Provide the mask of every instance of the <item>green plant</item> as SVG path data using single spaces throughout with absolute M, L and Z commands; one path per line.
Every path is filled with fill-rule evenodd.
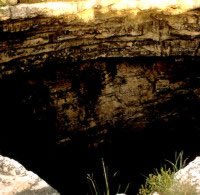
M 101 186 L 97 185 L 96 181 L 94 177 L 94 174 L 87 174 L 87 178 L 91 194 L 94 195 L 111 195 L 109 182 L 108 169 L 105 164 L 103 158 L 102 161 L 103 174 L 105 186 Z M 124 194 L 126 194 L 129 188 L 130 184 L 130 182 L 126 187 L 124 191 Z M 116 193 L 119 193 L 121 186 L 120 184 L 118 187 L 118 189 Z M 112 176 L 116 176 L 117 173 L 116 173 Z
M 140 189 L 139 190 L 139 194 L 141 195 L 145 195 L 152 194 L 154 192 L 158 192 L 158 193 L 167 191 L 169 189 L 173 182 L 174 172 L 169 168 L 170 169 L 161 168 L 161 170 L 160 171 L 156 170 L 155 173 L 156 174 L 149 174 L 149 175 L 146 179 L 145 185 L 142 185 Z
M 172 165 L 174 173 L 175 172 L 176 172 L 181 169 L 185 167 L 186 165 L 186 163 L 188 159 L 187 157 L 184 161 L 183 156 L 183 151 L 181 151 L 178 155 L 176 151 L 175 156 L 175 163 L 170 162 L 172 161 L 165 160 Z
M 165 164 L 159 171 L 156 169 L 154 174 L 149 174 L 149 175 L 146 179 L 146 181 L 144 185 L 143 184 L 139 190 L 139 194 L 142 195 L 152 194 L 155 192 L 159 193 L 160 194 L 170 194 L 172 189 L 170 189 L 170 188 L 174 182 L 174 176 L 177 171 L 181 169 L 186 165 L 186 160 L 188 159 L 183 160 L 183 152 L 178 153 L 180 154 L 175 153 L 175 163 L 170 162 L 172 161 L 165 160 L 173 167 L 171 168 L 167 168 L 167 166 Z
M 9 3 L 5 2 L 7 3 L 5 3 L 0 0 L 0 7 L 3 6 L 9 5 Z

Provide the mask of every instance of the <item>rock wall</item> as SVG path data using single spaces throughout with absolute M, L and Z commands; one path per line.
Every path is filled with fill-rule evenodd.
M 142 10 L 138 9 L 120 10 L 115 9 L 111 6 L 104 8 L 99 6 L 87 10 L 80 8 L 79 12 L 74 12 L 52 17 L 50 10 L 41 14 L 36 11 L 38 5 L 32 6 L 22 4 L 15 6 L 9 6 L 1 9 L 0 36 L 0 84 L 1 94 L 0 98 L 1 126 L 4 127 L 0 137 L 0 152 L 29 165 L 34 172 L 40 167 L 44 176 L 48 175 L 45 180 L 49 178 L 49 167 L 57 165 L 53 175 L 50 181 L 58 186 L 60 192 L 65 194 L 67 190 L 65 186 L 68 181 L 73 193 L 79 187 L 73 188 L 72 182 L 76 183 L 80 175 L 78 167 L 86 168 L 95 155 L 91 155 L 92 150 L 103 142 L 111 144 L 102 152 L 110 157 L 111 161 L 118 163 L 123 168 L 127 168 L 127 173 L 133 172 L 141 176 L 143 169 L 147 167 L 147 161 L 151 160 L 148 166 L 152 170 L 155 166 L 155 159 L 160 163 L 160 158 L 166 158 L 166 153 L 171 154 L 176 150 L 186 148 L 186 154 L 197 154 L 199 146 L 200 87 L 199 26 L 199 9 L 184 11 L 179 9 L 171 8 L 164 10 Z M 85 179 L 86 172 L 83 171 L 81 178 Z M 64 180 L 59 176 L 61 174 L 68 177 Z M 141 184 L 139 180 L 134 178 L 134 182 Z M 56 157 L 52 162 L 52 155 Z M 83 194 L 84 189 L 80 188 Z M 187 141 L 192 139 L 192 143 Z M 149 147 L 139 147 L 144 145 Z M 135 157 L 130 159 L 130 155 Z
M 10 6 L 10 14 L 6 19 L 1 17 L 0 28 L 0 81 L 7 80 L 15 83 L 15 78 L 25 74 L 27 85 L 33 88 L 40 83 L 49 93 L 51 107 L 56 110 L 57 137 L 59 143 L 70 141 L 72 132 L 87 132 L 89 137 L 99 137 L 98 142 L 102 142 L 102 137 L 107 133 L 109 128 L 119 126 L 123 127 L 127 126 L 133 129 L 147 129 L 152 122 L 174 120 L 185 117 L 189 120 L 197 120 L 198 111 L 190 100 L 194 100 L 194 104 L 198 106 L 199 96 L 199 77 L 198 73 L 200 32 L 199 25 L 200 14 L 199 9 L 186 11 L 171 8 L 164 10 L 143 10 L 135 9 L 123 10 L 105 9 L 98 6 L 90 11 L 83 9 L 78 13 L 69 13 L 55 18 L 48 15 L 33 14 L 35 9 L 29 13 L 31 7 L 27 5 Z M 167 111 L 163 111 L 162 107 L 166 107 Z M 85 16 L 90 20 L 84 21 Z M 29 78 L 30 73 L 35 76 Z M 186 105 L 185 110 L 181 108 Z
M 187 128 L 193 128 L 193 123 L 198 122 L 199 108 L 199 97 L 200 93 L 199 86 L 199 58 L 179 58 L 131 58 L 101 59 L 92 61 L 72 63 L 61 63 L 53 62 L 43 69 L 28 74 L 20 79 L 25 80 L 26 85 L 25 89 L 29 89 L 30 94 L 26 94 L 22 101 L 27 105 L 32 104 L 34 115 L 39 120 L 48 120 L 49 116 L 47 115 L 52 109 L 56 112 L 57 136 L 59 143 L 70 141 L 77 133 L 84 135 L 89 139 L 93 140 L 97 144 L 102 142 L 105 134 L 107 134 L 110 128 L 129 128 L 135 131 L 142 131 L 149 128 L 152 124 L 159 125 L 168 125 L 172 122 L 184 125 L 192 125 Z M 14 76 L 10 78 L 14 84 L 15 81 Z M 174 130 L 181 127 L 172 126 Z M 41 96 L 46 93 L 45 97 Z

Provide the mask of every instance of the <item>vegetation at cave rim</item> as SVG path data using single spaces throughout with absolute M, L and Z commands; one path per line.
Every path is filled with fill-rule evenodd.
M 0 7 L 3 6 L 9 5 L 9 3 L 5 3 L 0 0 Z
M 145 184 L 141 186 L 139 190 L 138 195 L 149 195 L 154 193 L 155 192 L 159 194 L 160 195 L 170 195 L 174 194 L 179 195 L 197 195 L 196 190 L 195 192 L 195 187 L 193 186 L 189 183 L 187 185 L 180 182 L 174 179 L 175 173 L 181 169 L 185 167 L 187 159 L 183 159 L 183 152 L 178 153 L 180 154 L 175 153 L 175 161 L 174 163 L 170 161 L 166 160 L 169 164 L 165 164 L 159 169 L 161 170 L 156 169 L 155 168 L 154 173 L 150 174 L 146 178 Z M 102 158 L 102 162 L 103 176 L 104 180 L 103 185 L 98 184 L 95 179 L 94 174 L 87 174 L 87 179 L 90 189 L 90 193 L 88 194 L 95 195 L 111 195 L 109 179 L 111 179 L 108 175 L 108 167 L 107 167 Z M 122 193 L 120 184 L 118 184 L 118 188 L 115 193 L 115 194 Z M 129 189 L 130 183 L 123 190 L 123 194 L 127 193 Z M 116 172 L 115 174 L 112 176 L 116 176 Z

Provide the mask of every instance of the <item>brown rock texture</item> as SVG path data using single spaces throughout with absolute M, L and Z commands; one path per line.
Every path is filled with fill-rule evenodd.
M 130 129 L 137 132 L 150 128 L 153 124 L 159 128 L 165 128 L 165 125 L 169 126 L 171 122 L 176 121 L 184 126 L 183 120 L 188 124 L 194 125 L 198 121 L 200 89 L 199 88 L 199 58 L 174 58 L 122 58 L 110 59 L 92 60 L 85 62 L 68 63 L 68 65 L 60 63 L 54 61 L 48 64 L 39 72 L 35 72 L 31 77 L 27 76 L 26 87 L 32 89 L 26 97 L 33 96 L 32 99 L 39 99 L 34 104 L 35 115 L 39 117 L 45 117 L 47 110 L 46 106 L 49 105 L 55 110 L 57 123 L 57 137 L 59 143 L 68 142 L 77 134 L 85 136 L 93 143 L 97 144 L 103 142 L 105 135 L 109 133 L 109 129 L 114 128 L 119 128 Z M 41 90 L 45 89 L 48 92 L 49 100 L 48 104 L 39 100 L 40 96 L 36 90 L 38 85 L 42 85 Z M 24 99 L 25 104 L 31 104 L 31 99 Z M 38 108 L 37 102 L 42 105 Z M 160 122 L 163 126 L 159 127 Z

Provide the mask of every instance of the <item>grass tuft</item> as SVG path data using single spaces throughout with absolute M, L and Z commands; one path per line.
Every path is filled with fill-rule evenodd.
M 192 183 L 184 183 L 184 184 L 179 181 L 174 179 L 175 177 L 175 173 L 186 166 L 186 163 L 187 159 L 183 160 L 183 152 L 178 153 L 180 154 L 175 153 L 175 162 L 173 163 L 170 161 L 166 160 L 169 166 L 165 165 L 159 170 L 157 169 L 156 168 L 153 174 L 149 174 L 146 178 L 145 184 L 141 186 L 139 190 L 138 195 L 153 195 L 154 193 L 158 195 L 195 195 L 199 194 L 196 191 L 196 186 L 192 185 L 190 184 Z M 110 176 L 109 178 L 108 170 L 102 158 L 103 179 L 103 183 L 99 184 L 97 184 L 93 174 L 87 174 L 87 179 L 89 186 L 91 195 L 109 195 L 118 194 L 123 192 L 123 194 L 127 194 L 128 190 L 130 186 L 130 182 L 125 188 L 122 188 L 126 190 L 121 190 L 122 186 L 118 184 L 118 189 L 113 194 L 113 187 L 109 181 L 111 181 L 112 182 Z M 113 176 L 114 178 L 117 174 L 117 171 Z
M 113 193 L 111 193 L 109 182 L 109 179 L 108 168 L 105 164 L 103 158 L 102 161 L 102 165 L 104 180 L 104 186 L 97 185 L 96 181 L 93 174 L 87 174 L 87 179 L 89 186 L 90 190 L 90 194 L 93 195 L 111 195 L 111 194 L 113 195 Z M 130 182 L 125 188 L 124 192 L 122 193 L 126 194 L 130 186 Z M 121 185 L 119 185 L 117 190 L 115 194 L 116 194 L 120 193 L 121 189 Z M 118 172 L 114 173 L 113 177 L 114 177 L 118 174 L 116 173 Z

